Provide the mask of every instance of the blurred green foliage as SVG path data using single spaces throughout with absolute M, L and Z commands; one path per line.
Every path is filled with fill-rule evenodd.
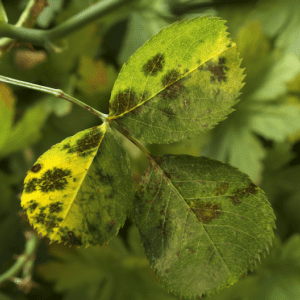
M 8 51 L 0 60 L 0 74 L 5 76 L 61 89 L 107 114 L 111 89 L 122 64 L 145 42 L 162 28 L 178 20 L 203 15 L 219 16 L 226 20 L 229 32 L 238 45 L 243 61 L 246 76 L 240 102 L 235 106 L 236 111 L 212 131 L 187 141 L 166 145 L 145 145 L 153 155 L 165 153 L 203 155 L 229 163 L 247 174 L 264 190 L 276 213 L 276 238 L 270 252 L 255 271 L 234 285 L 210 298 L 226 300 L 267 299 L 273 300 L 300 299 L 299 227 L 300 223 L 300 72 L 300 4 L 299 0 L 217 1 L 158 0 L 152 1 L 140 0 L 135 2 L 134 9 L 116 11 L 81 29 L 54 44 L 52 50 L 32 45 L 36 51 L 31 50 L 23 44 Z M 20 255 L 24 249 L 25 239 L 23 233 L 28 226 L 17 214 L 20 210 L 20 195 L 27 170 L 31 168 L 34 161 L 54 144 L 79 131 L 99 124 L 99 119 L 85 111 L 62 100 L 20 87 L 10 86 L 0 83 L 0 274 L 8 270 L 15 260 L 13 254 Z M 44 239 L 36 254 L 33 279 L 40 285 L 25 293 L 10 281 L 0 286 L 0 299 L 177 299 L 162 288 L 145 258 L 138 231 L 131 220 L 127 220 L 119 235 L 106 246 L 83 249 L 69 249 Z M 50 4 L 38 18 L 35 27 L 45 29 L 53 28 L 97 1 L 87 0 L 47 0 Z M 131 158 L 133 177 L 136 184 L 147 166 L 147 160 L 133 144 L 121 139 Z M 18 0 L 2 1 L 10 24 L 17 22 L 28 1 Z M 6 18 L 1 15 L 0 23 Z

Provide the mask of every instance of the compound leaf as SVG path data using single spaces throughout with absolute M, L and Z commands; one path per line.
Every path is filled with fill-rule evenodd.
M 226 28 L 223 21 L 217 18 L 204 17 L 175 23 L 163 29 L 142 46 L 129 60 L 123 67 L 116 81 L 111 95 L 109 120 L 114 121 L 128 130 L 131 136 L 149 143 L 170 143 L 195 136 L 199 132 L 211 129 L 219 122 L 225 119 L 227 115 L 234 110 L 230 107 L 238 102 L 237 97 L 242 86 L 243 77 L 236 46 L 227 36 Z
M 22 206 L 26 212 L 30 222 L 39 233 L 48 237 L 53 241 L 63 242 L 72 245 L 100 245 L 109 240 L 118 233 L 119 229 L 124 223 L 131 208 L 133 199 L 133 184 L 129 164 L 129 159 L 125 151 L 119 146 L 119 142 L 105 123 L 101 125 L 82 131 L 54 146 L 40 157 L 28 173 L 24 183 L 24 189 L 21 201 Z
M 204 157 L 166 155 L 162 157 L 155 157 L 150 159 L 150 164 L 136 190 L 135 215 L 136 223 L 140 231 L 147 258 L 161 280 L 169 290 L 181 297 L 193 297 L 200 296 L 204 293 L 211 294 L 235 282 L 244 274 L 255 266 L 261 255 L 268 251 L 267 242 L 271 243 L 271 239 L 275 225 L 273 211 L 263 191 L 251 182 L 248 176 L 237 169 L 227 164 Z

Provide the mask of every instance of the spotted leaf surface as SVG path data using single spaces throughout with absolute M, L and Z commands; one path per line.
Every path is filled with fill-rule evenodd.
M 113 89 L 110 101 L 109 121 L 113 121 L 126 128 L 133 137 L 149 143 L 170 143 L 195 136 L 199 132 L 211 129 L 219 122 L 225 119 L 227 115 L 233 111 L 232 106 L 238 102 L 239 91 L 243 85 L 242 81 L 244 77 L 240 68 L 240 61 L 235 44 L 227 36 L 226 28 L 223 21 L 217 18 L 203 17 L 175 23 L 163 29 L 140 48 L 136 52 L 122 68 Z
M 28 173 L 24 183 L 24 189 L 21 201 L 21 205 L 26 212 L 30 222 L 38 232 L 54 241 L 62 242 L 72 245 L 93 245 L 102 244 L 115 236 L 123 225 L 132 206 L 133 196 L 133 183 L 130 170 L 129 160 L 125 150 L 119 146 L 119 141 L 105 124 L 82 131 L 71 137 L 67 138 L 60 143 L 55 145 L 38 159 Z
M 136 224 L 140 231 L 147 257 L 159 278 L 165 285 L 168 290 L 182 297 L 195 297 L 204 294 L 211 294 L 235 282 L 250 269 L 252 270 L 260 256 L 266 252 L 273 236 L 274 221 L 275 215 L 263 191 L 253 184 L 247 175 L 242 173 L 237 169 L 227 164 L 204 157 L 196 157 L 185 155 L 176 156 L 167 155 L 150 159 L 150 164 L 143 176 L 136 190 L 135 213 Z

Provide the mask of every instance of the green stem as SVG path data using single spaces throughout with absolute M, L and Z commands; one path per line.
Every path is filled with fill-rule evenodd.
M 24 233 L 27 240 L 26 243 L 24 254 L 20 255 L 16 261 L 10 268 L 9 270 L 8 270 L 0 276 L 0 283 L 1 283 L 13 277 L 17 276 L 27 261 L 32 260 L 34 260 L 34 254 L 37 248 L 40 241 L 38 235 L 31 231 L 28 231 Z
M 108 115 L 100 112 L 91 107 L 83 102 L 65 93 L 61 90 L 59 89 L 55 89 L 35 84 L 22 81 L 10 78 L 0 75 L 0 81 L 7 83 L 32 89 L 51 94 L 55 96 L 69 101 L 80 106 L 81 107 L 100 118 L 104 123 L 108 117 Z
M 109 125 L 117 130 L 128 139 L 135 145 L 144 153 L 146 157 L 151 158 L 152 158 L 151 154 L 135 139 L 132 137 L 130 135 L 129 131 L 125 127 L 120 125 L 115 121 L 112 119 L 108 119 L 108 121 Z
M 99 18 L 102 17 L 126 4 L 127 5 L 136 0 L 104 0 L 96 3 L 72 17 L 70 18 L 62 24 L 52 29 L 48 30 L 42 30 L 17 27 L 14 25 L 2 23 L 0 27 L 0 37 L 7 37 L 18 40 L 20 42 L 24 42 L 42 46 L 49 46 L 53 42 L 64 37 L 85 26 L 95 21 Z

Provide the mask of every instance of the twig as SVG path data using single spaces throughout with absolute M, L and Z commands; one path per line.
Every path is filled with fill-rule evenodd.
M 32 89 L 47 93 L 66 100 L 78 105 L 86 110 L 91 113 L 95 115 L 99 118 L 104 122 L 105 122 L 108 116 L 108 115 L 105 114 L 98 111 L 81 101 L 65 93 L 61 90 L 59 89 L 55 89 L 35 84 L 22 81 L 10 78 L 0 75 L 0 81 L 7 83 Z
M 16 262 L 4 273 L 0 277 L 0 284 L 8 280 L 12 280 L 14 282 L 18 284 L 22 284 L 29 283 L 31 277 L 32 267 L 25 269 L 26 265 L 33 265 L 33 261 L 35 260 L 35 253 L 39 244 L 40 240 L 37 234 L 32 231 L 26 231 L 25 234 L 26 242 L 25 249 L 24 253 L 18 256 Z M 18 278 L 16 277 L 22 269 L 24 267 L 23 275 L 26 275 L 22 278 Z M 30 286 L 34 285 L 31 281 Z
M 48 30 L 31 29 L 20 27 L 16 27 L 15 25 L 7 24 L 3 22 L 0 27 L 0 37 L 7 37 L 18 40 L 18 42 L 23 42 L 46 47 L 50 46 L 55 41 L 62 38 L 87 25 L 93 22 L 102 17 L 126 4 L 127 5 L 137 0 L 104 0 L 94 4 L 65 21 L 64 23 L 52 29 Z

